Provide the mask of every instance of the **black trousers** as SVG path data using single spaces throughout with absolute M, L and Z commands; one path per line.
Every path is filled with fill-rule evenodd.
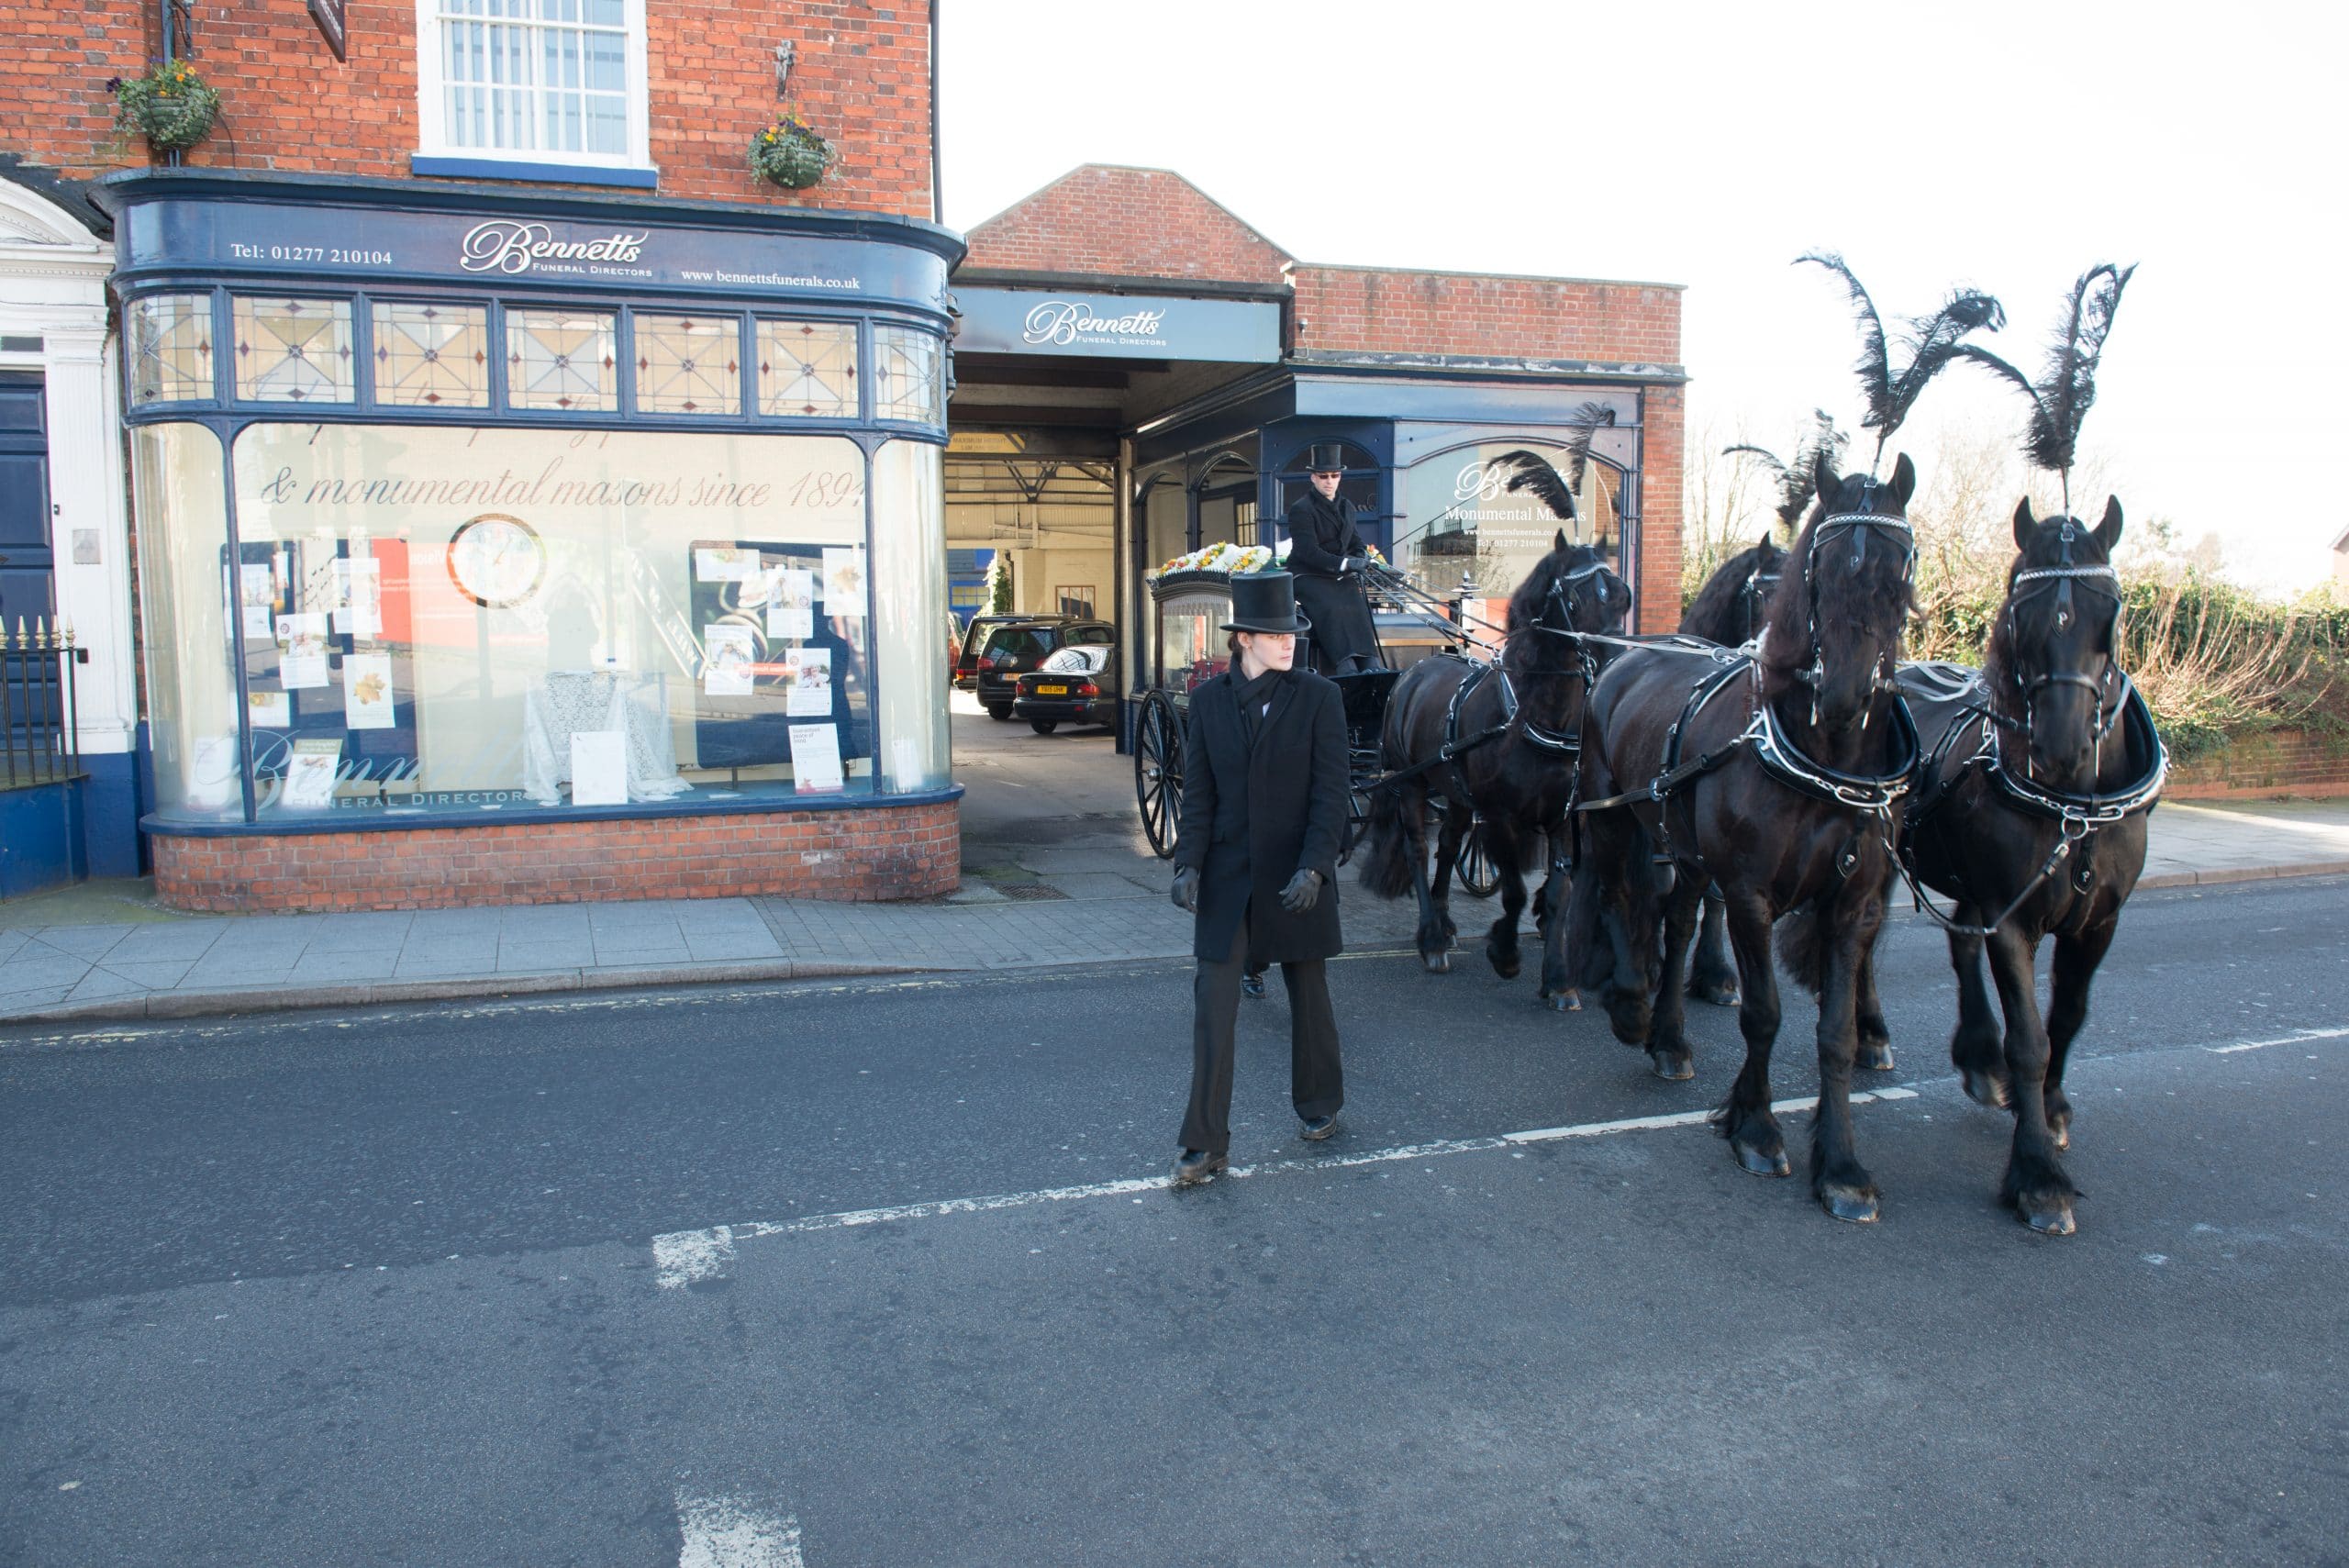
M 1195 977 L 1194 1068 L 1189 1103 L 1181 1133 L 1182 1148 L 1225 1153 L 1230 1146 L 1230 1110 L 1233 1089 L 1236 1028 L 1246 958 L 1247 921 L 1238 924 L 1230 954 L 1222 961 L 1199 961 Z M 1328 987 L 1326 960 L 1282 963 L 1291 1018 L 1292 1102 L 1299 1118 L 1336 1115 L 1343 1099 L 1339 1039 Z

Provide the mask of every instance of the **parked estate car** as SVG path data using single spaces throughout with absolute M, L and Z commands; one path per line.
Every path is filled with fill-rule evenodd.
M 1016 623 L 1058 618 L 1036 615 L 987 612 L 975 614 L 962 629 L 959 641 L 960 652 L 953 664 L 952 684 L 957 689 L 975 690 L 977 662 L 990 630 L 997 627 Z
M 1114 644 L 1116 633 L 1108 623 L 1056 617 L 1038 617 L 996 625 L 985 632 L 975 664 L 974 687 L 980 702 L 993 718 L 1003 722 L 1012 718 L 1018 676 L 1041 668 L 1046 659 L 1064 646 L 1074 644 Z
M 1015 684 L 1014 714 L 1029 722 L 1038 735 L 1051 735 L 1061 723 L 1116 725 L 1118 714 L 1117 651 L 1113 645 L 1073 643 L 1048 656 L 1040 669 L 1019 676 Z

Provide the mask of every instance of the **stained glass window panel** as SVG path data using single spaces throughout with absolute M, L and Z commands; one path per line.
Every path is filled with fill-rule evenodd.
M 378 302 L 372 310 L 374 399 L 381 406 L 480 407 L 489 404 L 487 309 L 478 306 Z
M 507 317 L 508 403 L 515 408 L 579 411 L 614 411 L 618 406 L 615 317 L 611 313 L 582 310 L 509 310 Z
M 355 395 L 351 303 L 347 301 L 239 295 L 232 302 L 237 396 L 241 400 L 326 403 L 351 402 Z
M 633 317 L 637 406 L 640 411 L 672 414 L 737 414 L 741 409 L 739 318 L 732 317 L 670 317 L 638 314 Z
M 883 419 L 906 420 L 935 425 L 943 423 L 943 345 L 939 338 L 910 328 L 877 325 L 873 329 L 875 364 L 873 371 L 875 400 L 874 417 Z
M 130 368 L 131 399 L 134 405 L 212 398 L 215 393 L 211 298 L 206 295 L 146 295 L 133 302 L 130 312 Z
M 858 356 L 856 326 L 846 322 L 763 319 L 759 322 L 761 410 L 768 416 L 853 418 L 858 413 Z

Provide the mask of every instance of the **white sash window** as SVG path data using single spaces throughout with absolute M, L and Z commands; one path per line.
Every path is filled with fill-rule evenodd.
M 417 0 L 419 154 L 528 163 L 646 168 L 650 166 L 646 103 L 646 30 L 644 0 Z

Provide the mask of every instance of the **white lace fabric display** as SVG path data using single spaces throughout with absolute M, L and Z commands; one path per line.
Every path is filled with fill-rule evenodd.
M 551 672 L 540 685 L 525 694 L 523 789 L 530 798 L 541 806 L 561 804 L 561 785 L 571 780 L 573 735 L 579 732 L 618 731 L 624 735 L 628 794 L 631 802 L 666 800 L 689 792 L 691 785 L 678 776 L 674 736 L 666 711 L 665 684 L 662 674 L 607 671 Z

